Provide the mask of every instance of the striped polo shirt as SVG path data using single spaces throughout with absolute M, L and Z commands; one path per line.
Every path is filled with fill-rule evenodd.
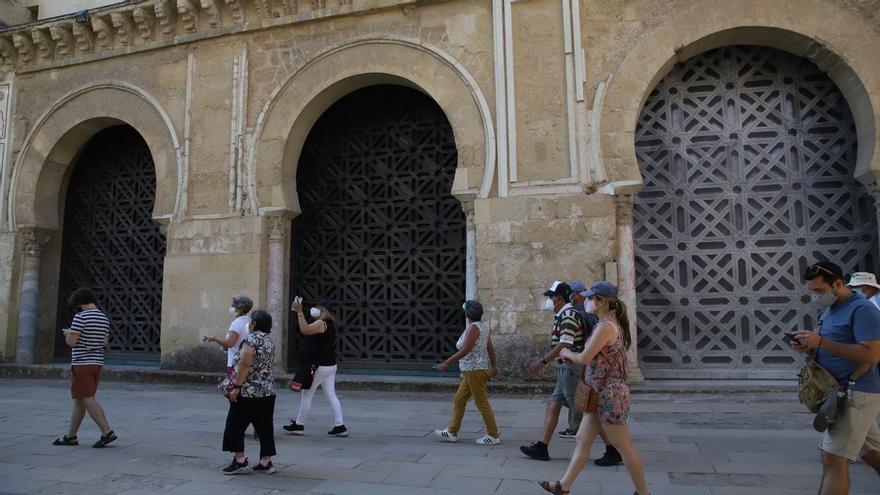
M 80 332 L 77 343 L 72 349 L 72 365 L 104 365 L 104 339 L 109 332 L 110 320 L 100 309 L 88 309 L 75 314 L 70 330 Z

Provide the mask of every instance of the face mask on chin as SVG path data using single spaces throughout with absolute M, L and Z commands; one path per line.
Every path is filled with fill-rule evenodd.
M 543 305 L 543 309 L 548 310 L 554 310 L 555 306 L 554 301 L 550 298 L 546 298 Z
M 857 287 L 852 287 L 851 290 L 852 292 L 863 296 L 867 298 L 867 296 L 862 289 L 863 288 Z
M 313 318 L 318 319 L 321 315 L 321 311 L 317 308 L 314 307 L 310 309 L 310 316 Z
M 585 303 L 585 310 L 586 312 L 591 314 L 595 314 L 595 302 L 592 300 L 587 300 Z
M 238 316 L 237 312 L 235 307 L 229 307 L 229 314 L 234 317 Z

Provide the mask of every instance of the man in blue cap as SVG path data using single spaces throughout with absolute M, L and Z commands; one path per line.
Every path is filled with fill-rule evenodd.
M 563 404 L 571 411 L 574 407 L 573 399 L 580 373 L 580 369 L 563 362 L 558 356 L 562 349 L 570 349 L 574 352 L 582 352 L 585 342 L 582 322 L 579 314 L 570 304 L 571 287 L 565 282 L 555 281 L 543 294 L 546 298 L 543 308 L 555 312 L 554 324 L 550 337 L 550 351 L 535 359 L 529 367 L 530 373 L 537 374 L 548 364 L 555 361 L 557 370 L 556 388 L 551 396 L 546 412 L 542 439 L 528 446 L 521 446 L 520 450 L 527 456 L 538 460 L 549 461 L 548 445 L 552 438 Z

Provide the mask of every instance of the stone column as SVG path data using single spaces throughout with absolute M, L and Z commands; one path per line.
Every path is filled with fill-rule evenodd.
M 287 359 L 287 337 L 285 329 L 285 324 L 289 315 L 285 295 L 285 256 L 289 233 L 289 220 L 283 216 L 272 216 L 267 218 L 268 229 L 267 296 L 267 311 L 271 314 L 273 321 L 273 328 L 271 336 L 276 347 L 275 366 L 285 367 Z
M 619 297 L 627 306 L 627 314 L 630 324 L 629 330 L 631 337 L 632 344 L 630 349 L 627 353 L 627 375 L 630 382 L 639 382 L 645 380 L 638 364 L 637 345 L 637 335 L 636 280 L 636 275 L 634 255 L 633 216 L 633 197 L 630 193 L 615 196 L 618 274 L 618 281 Z
M 35 351 L 38 322 L 40 262 L 43 248 L 49 239 L 47 235 L 41 233 L 34 229 L 29 229 L 21 232 L 23 240 L 23 266 L 19 299 L 18 330 L 16 342 L 16 363 L 31 364 L 35 362 Z
M 478 291 L 478 286 L 477 275 L 478 271 L 476 249 L 476 239 L 475 206 L 473 201 L 462 202 L 462 208 L 466 216 L 466 297 L 469 301 L 477 299 Z

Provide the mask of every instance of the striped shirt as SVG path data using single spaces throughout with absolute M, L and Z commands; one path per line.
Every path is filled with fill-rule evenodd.
M 77 343 L 72 349 L 72 365 L 104 365 L 104 341 L 109 332 L 110 319 L 99 309 L 88 309 L 75 314 L 70 330 L 80 332 Z
M 583 324 L 577 310 L 568 303 L 556 314 L 554 321 L 554 326 L 550 336 L 550 344 L 551 348 L 555 348 L 559 343 L 570 344 L 572 352 L 578 353 L 584 350 L 585 338 Z

